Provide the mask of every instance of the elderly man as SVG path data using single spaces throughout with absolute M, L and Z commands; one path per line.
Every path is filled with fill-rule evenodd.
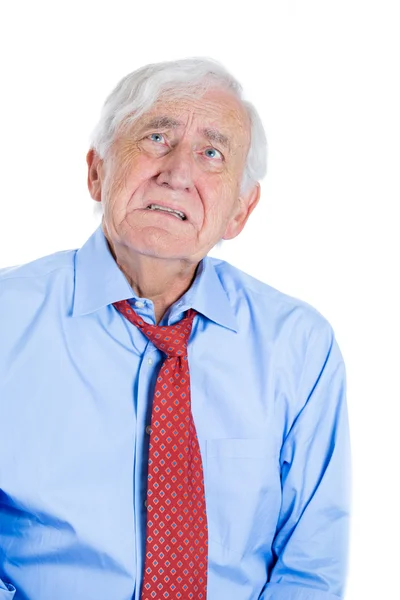
M 226 262 L 206 256 L 219 241 L 237 237 L 260 199 L 260 180 L 265 172 L 266 139 L 255 107 L 243 99 L 240 85 L 220 64 L 207 59 L 192 59 L 147 66 L 125 77 L 107 99 L 87 156 L 89 192 L 102 208 L 102 224 L 79 250 L 59 252 L 0 272 L 1 347 L 0 352 L 0 600 L 195 600 L 335 600 L 343 598 L 347 567 L 349 484 L 349 449 L 345 366 L 331 326 L 316 309 L 259 281 Z

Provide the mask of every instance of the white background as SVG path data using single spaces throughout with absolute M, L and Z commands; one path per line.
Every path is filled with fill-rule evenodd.
M 86 188 L 86 155 L 89 134 L 96 122 L 103 100 L 123 75 L 147 63 L 193 56 L 210 56 L 222 62 L 239 79 L 263 118 L 269 142 L 269 171 L 262 185 L 262 200 L 240 236 L 212 252 L 275 287 L 314 305 L 332 323 L 347 366 L 349 411 L 352 431 L 354 485 L 351 556 L 346 600 L 391 599 L 397 597 L 399 563 L 399 446 L 399 288 L 399 177 L 400 141 L 399 20 L 396 1 L 318 0 L 177 1 L 26 1 L 4 3 L 0 15 L 1 87 L 1 124 L 0 267 L 18 264 L 60 250 L 78 248 L 100 223 Z

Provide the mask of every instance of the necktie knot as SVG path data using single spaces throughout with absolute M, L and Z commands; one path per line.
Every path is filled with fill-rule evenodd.
M 194 318 L 197 313 L 194 309 L 189 309 L 185 317 L 174 325 L 166 326 L 152 325 L 145 322 L 133 309 L 127 300 L 113 302 L 116 309 L 120 312 L 131 322 L 137 326 L 148 339 L 150 339 L 155 346 L 169 357 L 182 357 L 187 355 L 187 349 L 193 321 Z

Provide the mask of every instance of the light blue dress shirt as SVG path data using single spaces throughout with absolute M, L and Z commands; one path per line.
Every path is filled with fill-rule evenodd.
M 62 251 L 24 265 L 0 270 L 0 600 L 139 600 L 145 544 L 148 431 L 155 380 L 164 356 L 143 334 L 111 305 L 114 301 L 129 299 L 137 313 L 147 322 L 155 324 L 153 301 L 136 296 L 113 258 L 100 225 L 80 250 Z M 349 468 L 350 456 L 344 363 L 331 326 L 316 309 L 269 286 L 221 260 L 207 256 L 200 262 L 191 288 L 168 309 L 160 324 L 174 324 L 191 307 L 200 313 L 195 317 L 188 349 L 192 405 L 204 466 L 209 535 L 208 600 L 336 600 L 343 597 L 347 568 L 350 485 Z

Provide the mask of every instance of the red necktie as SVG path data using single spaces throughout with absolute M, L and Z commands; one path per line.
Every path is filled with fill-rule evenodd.
M 156 383 L 152 411 L 148 467 L 146 552 L 141 600 L 181 599 L 206 600 L 208 557 L 208 539 L 203 470 L 199 445 L 191 410 L 190 393 L 190 380 L 187 349 L 193 321 L 197 311 L 190 309 L 182 320 L 171 326 L 149 325 L 134 312 L 128 300 L 114 302 L 115 308 L 140 329 L 145 336 L 149 338 L 156 347 L 167 355 L 160 369 Z

